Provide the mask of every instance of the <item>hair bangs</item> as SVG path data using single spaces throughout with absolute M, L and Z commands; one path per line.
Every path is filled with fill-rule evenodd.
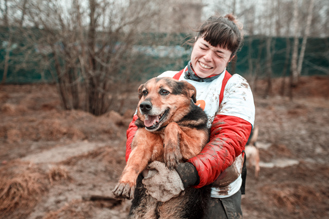
M 212 46 L 216 47 L 219 46 L 222 48 L 227 49 L 231 51 L 234 51 L 238 45 L 237 38 L 232 29 L 228 26 L 224 24 L 216 24 L 211 26 L 205 30 L 203 34 L 202 34 L 205 41 L 209 42 Z
M 233 21 L 226 19 L 228 18 L 218 17 L 219 18 L 214 17 L 210 17 L 201 27 L 198 32 L 197 37 L 197 38 L 202 37 L 213 46 L 215 47 L 220 46 L 220 47 L 231 51 L 232 52 L 231 56 L 235 55 L 235 54 L 239 48 L 242 42 L 242 36 L 238 28 Z

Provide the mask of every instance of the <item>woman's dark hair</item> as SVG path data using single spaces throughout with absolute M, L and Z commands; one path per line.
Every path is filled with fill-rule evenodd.
M 232 52 L 231 57 L 235 55 L 242 43 L 243 37 L 242 32 L 241 34 L 242 29 L 242 25 L 240 25 L 233 15 L 229 14 L 223 17 L 221 16 L 217 17 L 211 16 L 207 21 L 202 24 L 197 33 L 196 40 L 200 37 L 203 37 L 205 41 L 209 42 L 213 47 L 219 46 L 226 49 L 230 50 Z

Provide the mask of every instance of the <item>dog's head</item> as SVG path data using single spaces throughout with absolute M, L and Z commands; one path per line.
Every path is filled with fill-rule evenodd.
M 145 127 L 148 131 L 155 131 L 164 126 L 174 121 L 176 122 L 183 118 L 190 110 L 191 99 L 196 103 L 196 91 L 195 87 L 187 82 L 183 81 L 178 81 L 171 78 L 164 77 L 162 78 L 153 78 L 143 84 L 138 88 L 139 96 L 138 110 L 137 114 L 140 120 L 144 123 Z

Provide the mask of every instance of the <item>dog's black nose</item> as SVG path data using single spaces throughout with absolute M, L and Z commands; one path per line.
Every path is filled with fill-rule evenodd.
M 152 108 L 152 105 L 150 101 L 145 101 L 141 103 L 140 106 L 140 110 L 145 113 L 149 112 Z

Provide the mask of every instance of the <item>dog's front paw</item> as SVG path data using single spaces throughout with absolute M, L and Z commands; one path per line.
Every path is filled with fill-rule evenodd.
M 113 194 L 118 197 L 123 197 L 129 199 L 133 199 L 134 197 L 135 185 L 130 184 L 132 183 L 123 182 L 119 182 L 116 186 L 113 191 Z
M 174 148 L 169 148 L 169 147 L 165 149 L 164 156 L 164 161 L 167 167 L 172 170 L 172 169 L 176 168 L 179 163 L 181 162 L 182 158 L 182 156 L 179 150 L 174 150 Z

